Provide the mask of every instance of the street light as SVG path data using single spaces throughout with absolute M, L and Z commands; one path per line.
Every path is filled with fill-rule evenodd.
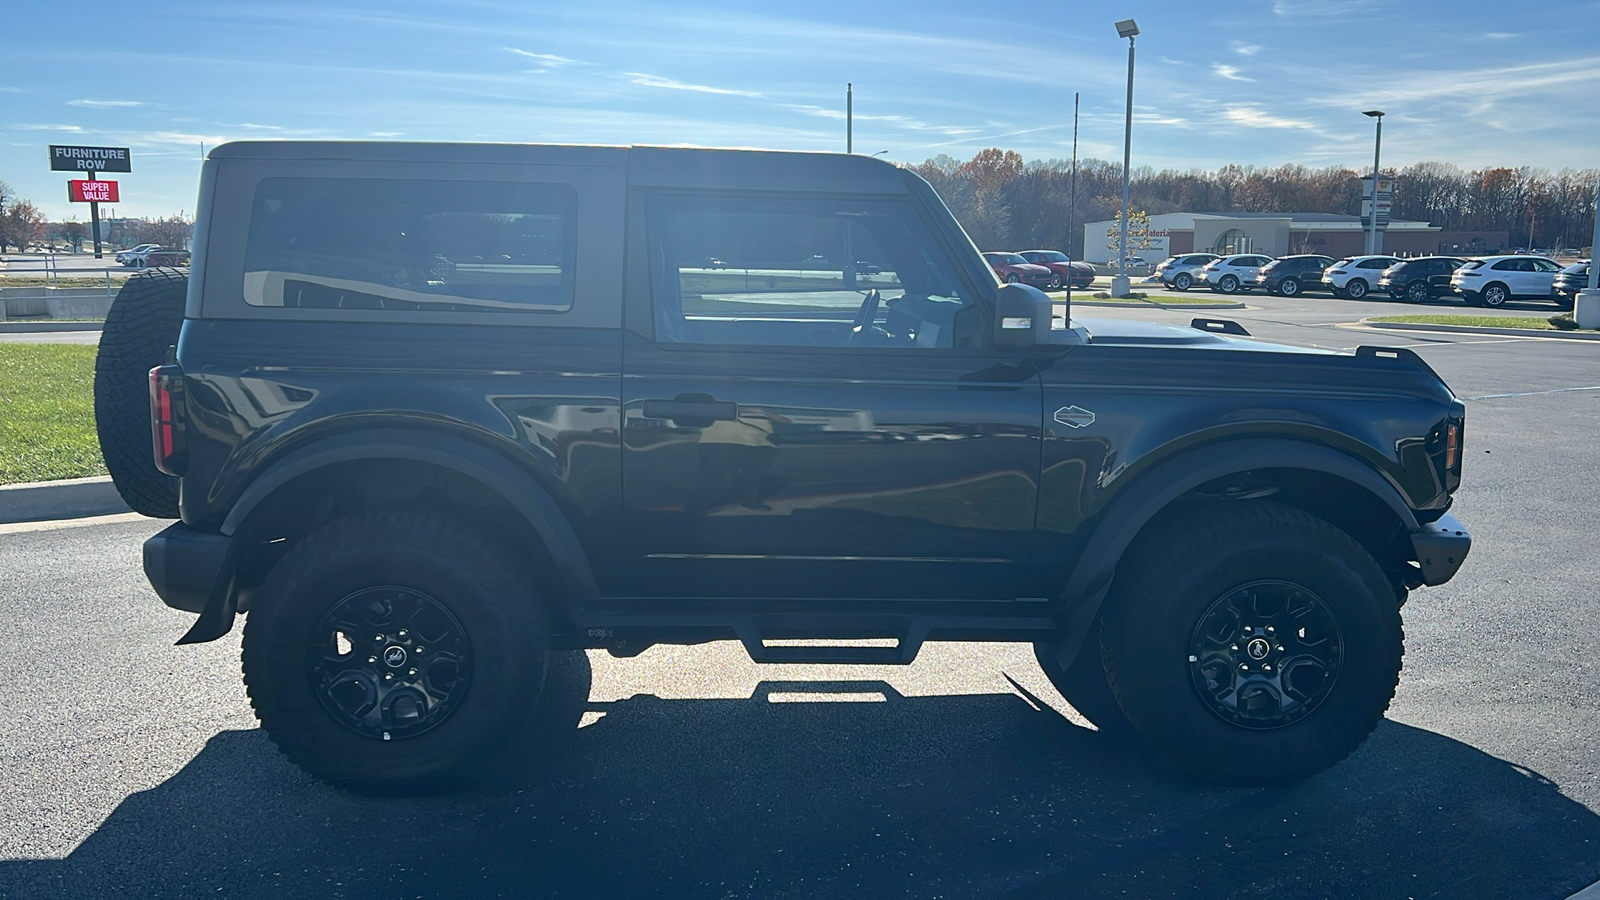
M 1374 163 L 1372 176 L 1371 201 L 1365 251 L 1367 255 L 1377 254 L 1378 190 L 1379 166 L 1381 147 L 1382 118 L 1385 113 L 1380 110 L 1363 111 L 1364 116 L 1376 118 L 1376 133 Z
M 1132 18 L 1114 23 L 1119 37 L 1129 39 L 1125 126 L 1124 157 L 1122 179 L 1122 208 L 1120 226 L 1118 275 L 1112 280 L 1112 296 L 1122 296 L 1130 293 L 1130 284 L 1127 274 L 1127 262 L 1128 256 L 1127 235 L 1129 211 L 1129 172 L 1131 141 L 1131 121 L 1135 54 L 1134 37 L 1141 32 Z

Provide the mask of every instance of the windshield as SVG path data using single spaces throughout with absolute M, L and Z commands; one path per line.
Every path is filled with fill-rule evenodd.
M 1030 255 L 1034 258 L 1041 261 L 1056 262 L 1069 262 L 1070 258 L 1063 253 L 1056 251 L 1040 251 Z
M 995 253 L 986 255 L 993 262 L 1014 265 L 1024 265 L 1028 263 L 1020 254 Z

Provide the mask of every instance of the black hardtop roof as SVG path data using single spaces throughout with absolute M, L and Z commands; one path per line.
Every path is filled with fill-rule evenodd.
M 844 153 L 674 147 L 484 143 L 343 141 L 243 141 L 223 144 L 209 151 L 208 159 L 302 160 L 586 166 L 628 168 L 631 185 L 661 187 L 715 187 L 727 189 L 904 193 L 908 190 L 904 171 L 888 161 Z

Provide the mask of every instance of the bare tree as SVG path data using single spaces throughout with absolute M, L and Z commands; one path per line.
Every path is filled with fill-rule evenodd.
M 153 220 L 143 220 L 138 231 L 141 242 L 160 244 L 164 248 L 177 250 L 188 249 L 193 232 L 194 221 L 176 216 Z

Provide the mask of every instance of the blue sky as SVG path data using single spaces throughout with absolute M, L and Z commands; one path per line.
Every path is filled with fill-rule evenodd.
M 41 3 L 16 4 L 7 14 L 0 80 L 0 178 L 55 218 L 89 211 L 66 201 L 65 174 L 48 171 L 47 144 L 133 147 L 133 172 L 122 176 L 118 215 L 192 214 L 201 149 L 226 140 L 304 138 L 686 144 L 842 151 L 845 83 L 855 83 L 855 150 L 913 163 L 944 152 L 961 159 L 988 145 L 1014 149 L 1030 160 L 1071 156 L 1073 93 L 1082 93 L 1079 155 L 1120 160 L 1127 47 L 1112 22 L 1131 16 L 1139 21 L 1133 165 L 1206 169 L 1228 164 L 1370 167 L 1373 134 L 1361 109 L 1385 109 L 1384 164 L 1442 160 L 1465 166 L 1600 167 L 1600 0 L 1554 0 L 1516 5 L 1480 0 L 1287 0 L 957 3 L 940 1 L 770 3 L 347 1 L 186 3 L 153 1 L 77 11 Z

